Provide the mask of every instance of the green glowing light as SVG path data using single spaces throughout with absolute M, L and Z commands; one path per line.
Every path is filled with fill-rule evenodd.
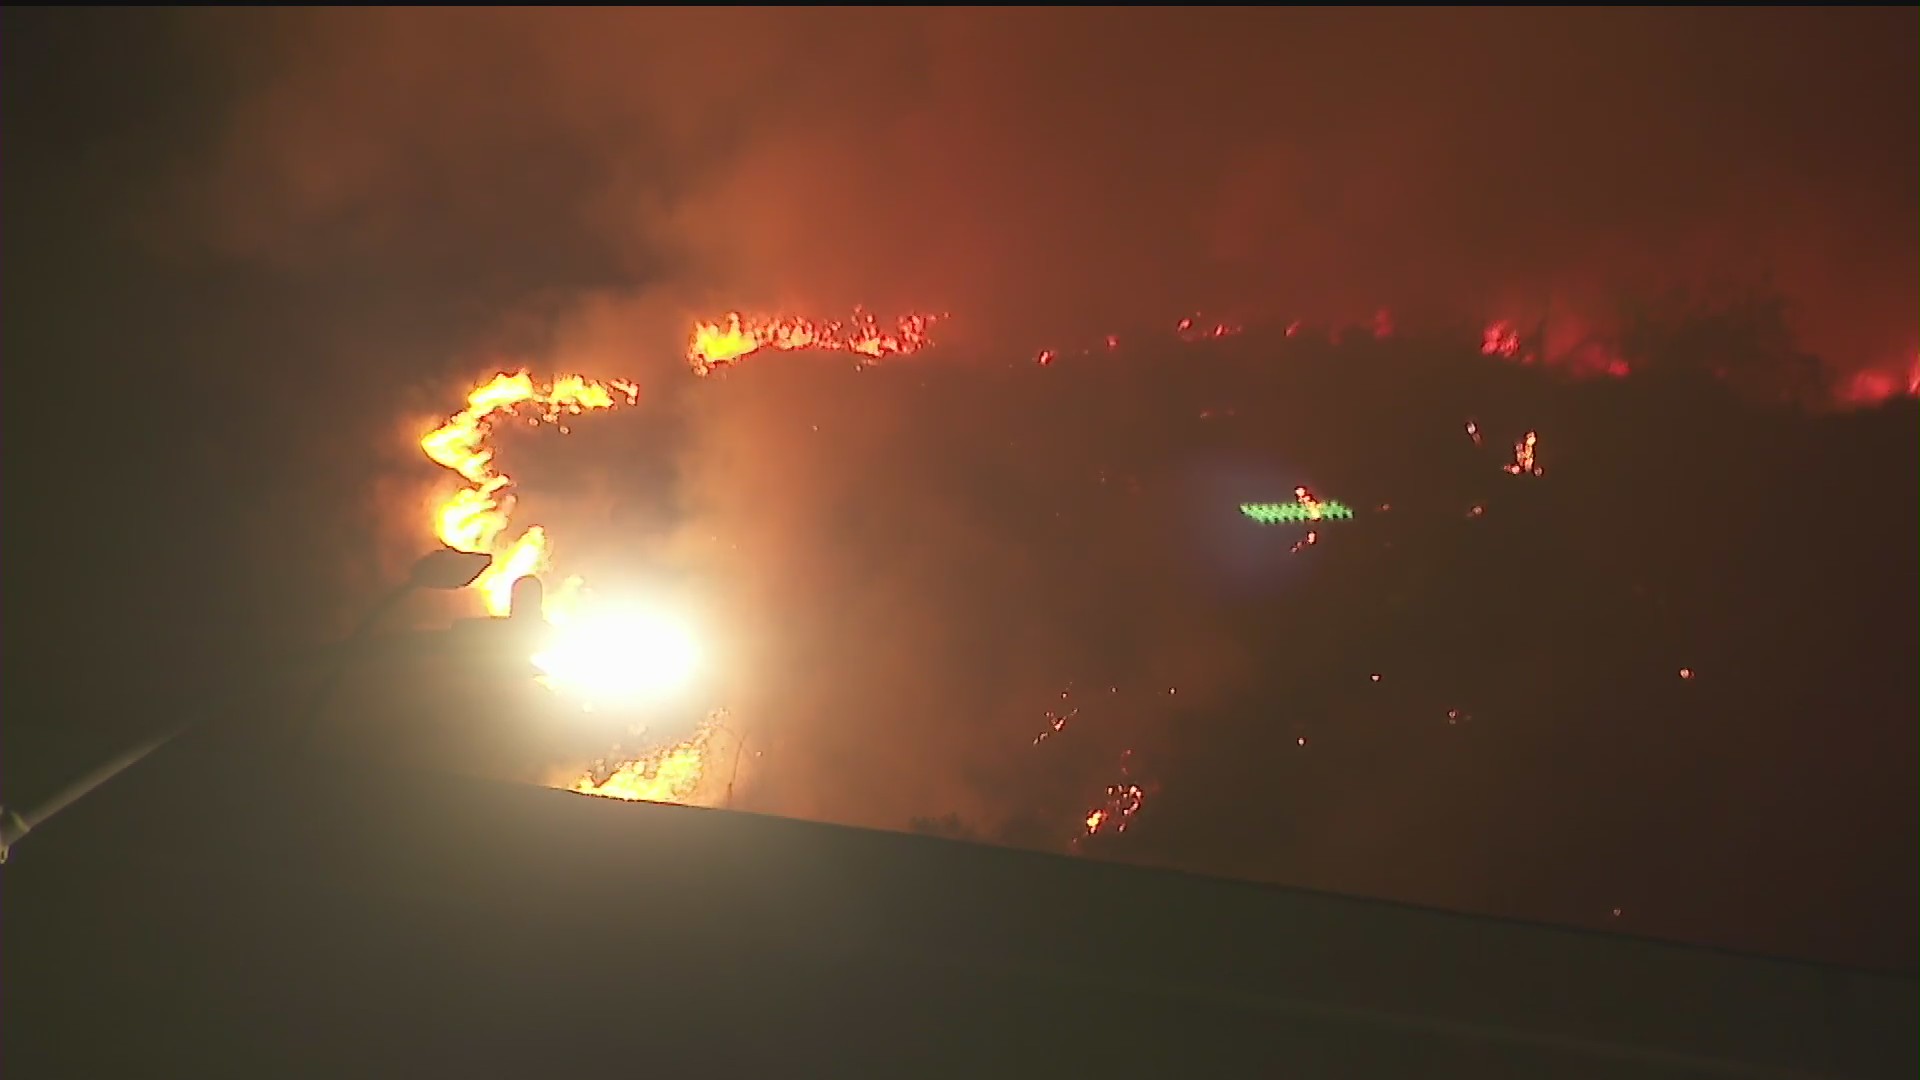
M 1239 508 L 1244 515 L 1262 524 L 1295 523 L 1329 520 L 1342 520 L 1354 518 L 1354 511 L 1343 503 L 1330 501 L 1313 503 L 1295 502 L 1242 503 Z

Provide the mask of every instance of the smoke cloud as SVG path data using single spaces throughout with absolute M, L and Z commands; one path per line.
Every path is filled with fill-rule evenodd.
M 1125 483 L 1151 465 L 1115 463 L 1148 407 L 1127 384 L 1011 407 L 1006 366 L 1056 337 L 1168 322 L 1198 307 L 1239 318 L 1483 318 L 1564 303 L 1602 307 L 1623 289 L 1768 276 L 1792 299 L 1801 335 L 1841 373 L 1911 363 L 1917 296 L 1915 12 L 1182 10 L 351 10 L 200 13 L 188 24 L 199 55 L 231 81 L 217 140 L 174 179 L 180 242 L 293 282 L 352 280 L 393 305 L 433 297 L 444 334 L 340 361 L 353 372 L 455 398 L 462 378 L 499 359 L 641 381 L 650 406 L 568 446 L 526 446 L 527 520 L 546 520 L 583 573 L 618 576 L 623 558 L 648 557 L 710 580 L 740 677 L 732 704 L 766 752 L 753 783 L 768 808 L 897 826 L 912 814 L 1005 807 L 997 793 L 1023 784 L 1002 748 L 1029 740 L 1069 679 L 1079 695 L 1177 694 L 1197 707 L 1250 663 L 1177 581 L 1177 543 L 1134 504 L 1102 528 L 1054 529 L 1052 481 Z M 721 381 L 695 382 L 680 360 L 690 319 L 736 308 L 839 315 L 858 303 L 877 313 L 949 311 L 940 359 L 860 373 L 834 358 L 766 358 Z M 1089 756 L 1069 787 L 1104 783 L 1113 758 Z M 1139 733 L 1113 704 L 1109 751 Z M 1119 590 L 1128 625 L 1097 625 Z
M 360 260 L 543 264 L 549 290 L 589 279 L 675 293 L 690 305 L 944 306 L 1002 334 L 1193 306 L 1287 316 L 1454 306 L 1478 315 L 1549 293 L 1769 274 L 1792 298 L 1815 350 L 1848 369 L 1902 361 L 1914 345 L 1917 287 L 1912 12 L 1444 12 L 903 10 L 884 13 L 730 9 L 621 12 L 444 11 L 224 13 L 205 19 L 208 47 L 234 66 L 241 88 L 211 185 L 195 176 L 229 249 L 286 264 Z

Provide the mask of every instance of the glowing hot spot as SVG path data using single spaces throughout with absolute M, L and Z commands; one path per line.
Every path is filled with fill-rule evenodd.
M 638 399 L 632 383 L 561 375 L 544 384 L 522 371 L 495 374 L 468 391 L 466 406 L 420 439 L 420 448 L 431 461 L 457 476 L 460 484 L 433 510 L 432 529 L 438 541 L 457 550 L 491 554 L 494 562 L 472 585 L 489 615 L 508 615 L 515 581 L 550 570 L 551 540 L 540 524 L 510 536 L 514 479 L 498 465 L 493 437 L 503 419 L 556 427 L 566 434 L 568 420 L 583 413 L 610 410 Z M 555 638 L 532 659 L 545 685 L 593 701 L 617 701 L 676 693 L 698 673 L 702 652 L 685 626 L 656 613 L 578 610 L 581 580 L 570 578 L 544 593 L 542 616 L 554 626 Z M 734 313 L 693 326 L 686 359 L 699 376 L 760 351 L 828 350 L 853 354 L 866 363 L 911 354 L 930 344 L 931 315 L 907 315 L 887 325 L 861 310 L 845 321 L 817 321 L 799 317 L 755 317 Z M 710 725 L 691 738 L 618 765 L 605 775 L 572 783 L 573 789 L 612 797 L 676 801 L 691 798 L 704 773 Z
M 556 625 L 552 642 L 532 658 L 534 666 L 556 685 L 595 703 L 630 703 L 673 695 L 687 688 L 700 666 L 701 649 L 685 623 L 659 612 L 639 611 L 589 612 Z

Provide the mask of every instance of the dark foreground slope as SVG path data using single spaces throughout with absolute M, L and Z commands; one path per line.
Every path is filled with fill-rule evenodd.
M 254 759 L 187 746 L 164 752 L 24 841 L 3 873 L 6 1076 L 709 1075 L 713 1076 L 1258 1075 L 1323 1076 L 1912 1076 L 1915 1069 L 1915 981 L 939 841 L 712 811 L 625 804 L 443 776 Z

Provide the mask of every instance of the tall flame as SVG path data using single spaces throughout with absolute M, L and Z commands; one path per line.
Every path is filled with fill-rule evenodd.
M 459 476 L 463 484 L 442 502 L 434 514 L 434 533 L 443 544 L 461 551 L 492 554 L 495 560 L 472 586 L 481 596 L 489 615 L 507 615 L 514 581 L 546 569 L 549 551 L 548 535 L 539 524 L 510 539 L 505 536 L 513 505 L 512 478 L 498 467 L 491 439 L 500 416 L 525 416 L 530 425 L 553 424 L 563 433 L 570 430 L 564 420 L 588 411 L 608 409 L 637 401 L 637 386 L 625 381 L 596 382 L 577 376 L 559 376 L 545 384 L 537 384 L 527 372 L 497 374 L 468 393 L 467 406 L 421 438 L 420 445 L 428 458 Z M 565 593 L 557 590 L 550 603 L 557 603 Z
M 565 374 L 541 384 L 525 371 L 497 373 L 468 392 L 466 406 L 419 440 L 429 460 L 459 476 L 461 484 L 437 506 L 432 520 L 435 536 L 449 548 L 493 555 L 492 565 L 472 585 L 490 616 L 508 615 L 515 581 L 549 570 L 550 538 L 537 523 L 509 536 L 514 500 L 512 477 L 499 467 L 492 438 L 504 419 L 523 420 L 530 426 L 552 425 L 565 434 L 571 417 L 637 402 L 637 386 L 620 379 L 602 382 Z M 930 344 L 928 332 L 936 317 L 910 314 L 885 327 L 869 313 L 857 310 L 847 321 L 816 321 L 799 317 L 755 318 L 732 312 L 715 321 L 695 323 L 686 356 L 695 375 L 704 375 L 760 351 L 828 350 L 853 354 L 866 363 L 911 354 Z M 560 781 L 572 791 L 620 799 L 685 802 L 699 797 L 716 731 L 725 730 L 716 713 L 684 740 L 614 764 L 599 762 L 585 775 Z M 544 616 L 550 621 L 562 620 L 581 583 L 576 577 L 545 593 Z

